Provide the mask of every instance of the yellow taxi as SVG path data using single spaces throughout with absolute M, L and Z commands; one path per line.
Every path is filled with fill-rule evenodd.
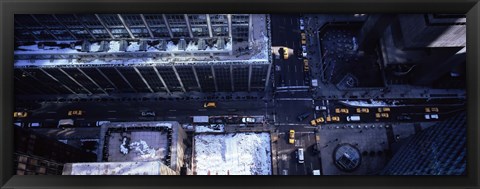
M 283 57 L 285 60 L 288 59 L 289 55 L 288 54 L 288 49 L 287 48 L 283 48 L 284 51 L 283 56 Z
M 349 112 L 350 111 L 346 108 L 336 108 L 335 111 L 337 113 L 341 113 L 348 114 Z
M 312 126 L 316 126 L 317 124 L 316 120 L 314 119 L 315 120 L 311 120 L 310 123 Z
M 216 103 L 214 102 L 205 102 L 203 107 L 206 108 L 216 108 Z
M 24 118 L 28 116 L 28 113 L 26 112 L 14 112 L 14 118 Z
M 319 123 L 324 123 L 325 121 L 326 120 L 322 117 L 320 117 L 316 119 L 316 122 Z
M 293 130 L 289 130 L 289 142 L 290 144 L 294 144 L 295 142 L 295 131 Z
M 340 117 L 338 116 L 333 116 L 332 119 L 332 121 L 337 122 L 341 121 L 340 120 Z
M 390 112 L 390 108 L 388 107 L 384 107 L 382 108 L 378 108 L 378 112 Z
M 72 111 L 68 111 L 68 116 L 80 116 L 84 114 L 84 111 L 80 110 L 70 110 Z
M 377 118 L 389 118 L 389 114 L 387 113 L 376 113 L 375 116 Z
M 306 34 L 305 33 L 301 33 L 301 43 L 302 45 L 306 45 Z
M 435 112 L 439 112 L 439 109 L 436 107 L 426 107 L 425 110 L 426 113 Z
M 331 122 L 332 120 L 330 116 L 327 116 L 326 118 L 326 122 Z
M 356 112 L 359 113 L 369 113 L 369 109 L 367 108 L 356 108 Z
M 439 112 L 439 109 L 436 107 L 432 107 L 431 110 L 433 112 Z
M 309 70 L 308 61 L 309 60 L 305 59 L 303 60 L 304 64 L 304 71 L 308 71 Z

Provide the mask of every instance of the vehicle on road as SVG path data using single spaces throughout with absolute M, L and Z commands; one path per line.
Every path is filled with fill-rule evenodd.
M 317 111 L 322 111 L 327 110 L 327 107 L 325 106 L 316 106 L 315 109 Z
M 340 120 L 340 117 L 338 116 L 333 116 L 332 119 L 332 121 L 337 122 L 341 121 Z
M 430 119 L 439 119 L 439 118 L 438 114 L 426 114 L 425 117 L 425 119 L 429 120 Z
M 320 170 L 313 170 L 312 174 L 315 175 L 321 175 Z
M 353 116 L 347 116 L 346 120 L 347 118 L 347 121 L 351 122 L 349 121 L 360 121 L 360 116 L 356 115 L 351 115 Z
M 206 108 L 216 108 L 216 103 L 214 102 L 205 102 L 203 107 Z
M 303 18 L 300 18 L 299 21 L 300 30 L 303 31 L 305 30 L 305 24 Z
M 74 120 L 72 119 L 62 119 L 60 120 L 59 121 L 57 127 L 57 128 L 61 128 L 64 129 L 65 127 L 69 127 L 70 125 L 70 127 L 74 125 Z
M 293 130 L 289 130 L 289 142 L 290 144 L 294 144 L 295 142 L 295 131 Z
M 390 112 L 390 108 L 388 107 L 380 107 L 379 109 L 378 107 L 378 112 L 381 112 L 379 113 L 384 112 Z
M 26 112 L 14 112 L 14 118 L 24 118 L 28 116 L 28 113 Z
M 244 117 L 243 119 L 242 117 L 242 122 L 245 123 L 255 123 L 256 119 L 255 121 L 255 118 L 249 117 Z
M 289 48 L 283 48 L 283 59 L 285 59 L 285 60 L 289 58 L 288 49 Z
M 306 45 L 302 45 L 302 55 L 305 59 L 307 56 L 307 50 Z
M 209 116 L 193 116 L 193 123 L 209 123 Z
M 389 114 L 387 113 L 376 113 L 375 116 L 377 118 L 389 118 Z
M 305 119 L 311 115 L 309 114 L 311 113 L 307 112 L 302 114 L 298 116 L 297 117 L 298 121 L 300 121 L 300 122 L 304 120 Z
M 304 71 L 307 72 L 309 71 L 308 60 L 306 59 L 303 60 L 304 64 Z
M 369 108 L 356 108 L 356 112 L 359 113 L 369 113 Z
M 324 123 L 325 121 L 326 120 L 322 117 L 318 117 L 316 120 L 317 123 Z
M 143 111 L 142 110 L 141 115 L 145 117 L 155 116 L 155 112 L 153 111 Z
M 32 123 L 30 123 L 29 122 L 28 127 L 39 127 L 42 125 L 40 123 L 36 122 Z
M 303 148 L 299 148 L 297 151 L 297 152 L 298 163 L 302 163 L 300 164 L 304 163 L 304 150 Z
M 349 112 L 350 111 L 346 108 L 335 108 L 335 113 L 338 113 L 336 114 L 341 113 L 348 114 Z
M 301 43 L 302 45 L 306 45 L 306 34 L 302 32 L 301 35 Z
M 435 112 L 439 112 L 439 109 L 436 107 L 426 107 L 425 110 L 426 113 Z
M 82 116 L 84 113 L 84 111 L 80 110 L 71 110 L 69 111 L 68 112 L 68 116 Z
M 97 127 L 104 125 L 102 124 L 110 123 L 110 121 L 97 121 L 96 124 Z
M 310 123 L 312 126 L 316 126 L 317 124 L 315 119 L 313 120 L 311 120 Z

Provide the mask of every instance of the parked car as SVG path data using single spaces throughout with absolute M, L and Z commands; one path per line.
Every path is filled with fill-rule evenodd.
M 341 113 L 348 114 L 349 112 L 350 111 L 346 108 L 335 108 L 335 113 L 338 113 L 336 114 Z
M 327 110 L 327 107 L 325 106 L 316 106 L 315 109 L 317 111 L 322 111 Z
M 369 109 L 367 108 L 356 108 L 356 112 L 359 113 L 369 113 Z
M 438 114 L 426 114 L 425 117 L 425 119 L 429 120 L 430 119 L 439 119 L 439 118 Z
M 255 118 L 248 117 L 244 117 L 243 119 L 242 117 L 242 122 L 245 123 L 255 123 L 256 119 L 255 121 Z
M 426 113 L 435 112 L 439 112 L 439 109 L 436 107 L 426 107 L 425 110 Z
M 82 116 L 84 113 L 84 111 L 80 110 L 71 110 L 69 111 L 68 112 L 68 116 Z
M 155 112 L 153 111 L 145 111 L 141 112 L 141 115 L 145 117 L 154 116 L 155 116 Z
M 307 56 L 307 50 L 306 45 L 302 45 L 302 55 L 305 59 Z

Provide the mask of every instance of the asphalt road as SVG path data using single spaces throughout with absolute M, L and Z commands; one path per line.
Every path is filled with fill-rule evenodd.
M 296 15 L 271 15 L 272 29 L 272 46 L 279 46 L 288 47 L 289 49 L 293 49 L 294 54 L 289 54 L 289 58 L 285 60 L 282 55 L 279 59 L 274 58 L 275 72 L 275 79 L 276 83 L 275 86 L 304 86 L 304 78 L 303 59 L 296 55 L 298 51 L 301 47 L 301 39 L 299 25 L 299 17 Z
M 313 152 L 313 145 L 316 144 L 315 138 L 315 134 L 312 130 L 308 131 L 301 129 L 295 129 L 295 139 L 296 139 L 294 144 L 289 144 L 288 141 L 289 134 L 288 131 L 284 132 L 280 132 L 277 144 L 279 149 L 278 154 L 278 165 L 279 173 L 283 175 L 283 170 L 287 171 L 289 175 L 311 175 L 313 170 L 320 169 L 320 160 L 318 154 Z M 297 156 L 297 151 L 300 147 L 304 149 L 304 163 L 299 163 Z
M 23 122 L 25 123 L 40 122 L 43 127 L 56 127 L 59 119 L 75 119 L 75 126 L 94 126 L 95 121 L 178 121 L 182 123 L 187 123 L 192 121 L 191 116 L 237 115 L 242 116 L 262 116 L 273 117 L 273 105 L 260 100 L 221 101 L 216 101 L 217 108 L 203 108 L 203 101 L 170 101 L 165 101 L 126 102 L 82 102 L 44 103 L 38 109 L 28 110 L 29 117 L 16 119 L 15 122 Z M 68 116 L 69 110 L 81 110 L 85 112 L 83 116 Z M 143 117 L 141 114 L 142 111 L 155 111 L 155 117 Z

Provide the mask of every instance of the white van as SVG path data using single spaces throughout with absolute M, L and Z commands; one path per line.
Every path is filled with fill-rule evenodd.
M 304 163 L 304 150 L 303 148 L 299 148 L 297 151 L 298 164 L 299 163 Z

